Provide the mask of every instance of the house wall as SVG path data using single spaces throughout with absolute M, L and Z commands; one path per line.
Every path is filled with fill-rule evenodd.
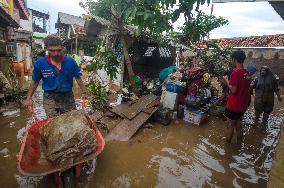
M 103 85 L 106 85 L 106 89 L 109 90 L 110 79 L 106 72 L 107 71 L 102 70 L 98 70 L 97 73 L 99 76 L 99 78 L 98 79 L 102 81 Z M 121 73 L 120 75 L 121 70 L 119 66 L 117 69 L 118 73 L 116 75 L 117 78 L 113 80 L 113 83 L 118 86 L 120 86 L 122 80 Z
M 32 62 L 31 47 L 29 43 L 23 42 L 19 42 L 21 43 L 17 43 L 17 62 L 21 62 L 24 63 L 25 72 L 30 72 L 32 68 Z
M 273 73 L 278 75 L 281 82 L 284 82 L 284 49 L 266 48 L 242 48 L 242 50 L 244 50 L 246 52 L 247 58 L 245 62 L 245 66 L 250 65 L 252 65 L 256 67 L 256 68 L 260 68 L 262 66 L 267 66 L 271 69 Z
M 32 32 L 33 31 L 32 22 L 32 16 L 31 11 L 29 11 L 30 15 L 29 14 L 29 19 L 27 20 L 20 19 L 20 23 L 19 21 L 20 25 L 20 28 L 17 30 L 23 30 Z

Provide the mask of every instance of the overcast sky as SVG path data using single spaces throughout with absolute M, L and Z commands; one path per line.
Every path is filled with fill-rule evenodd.
M 215 30 L 211 32 L 210 37 L 213 38 L 223 38 L 244 36 L 269 35 L 279 34 L 284 33 L 284 22 L 281 18 L 271 6 L 268 2 L 255 2 L 251 3 L 247 2 L 248 3 L 222 3 L 214 4 L 214 9 L 213 14 L 220 16 L 222 16 L 229 21 L 229 25 L 224 26 Z M 41 11 L 45 12 L 49 12 L 51 17 L 51 31 L 56 32 L 54 24 L 57 20 L 58 12 L 62 12 L 79 16 L 83 14 L 84 10 L 79 6 L 79 2 L 83 0 L 28 0 L 28 7 Z M 202 7 L 202 10 L 209 14 L 210 13 L 211 5 L 207 6 L 207 5 Z M 176 26 L 183 24 L 183 20 L 181 17 L 175 25 Z

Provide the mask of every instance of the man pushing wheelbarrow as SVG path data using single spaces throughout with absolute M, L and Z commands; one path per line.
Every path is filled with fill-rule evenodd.
M 44 91 L 43 102 L 43 106 L 48 117 L 54 117 L 64 113 L 75 109 L 75 102 L 72 90 L 73 84 L 73 78 L 75 78 L 83 94 L 83 97 L 86 97 L 88 93 L 85 87 L 81 78 L 82 75 L 80 69 L 76 63 L 75 60 L 68 56 L 64 56 L 63 51 L 64 48 L 61 41 L 58 37 L 53 35 L 49 35 L 45 40 L 45 44 L 47 49 L 48 54 L 44 57 L 40 57 L 34 64 L 34 68 L 28 94 L 25 103 L 28 106 L 32 106 L 32 97 L 41 79 L 42 81 L 42 88 Z
M 44 90 L 43 101 L 43 106 L 49 119 L 38 121 L 34 118 L 35 122 L 27 131 L 19 155 L 18 169 L 24 175 L 36 176 L 45 175 L 53 173 L 58 187 L 62 187 L 65 182 L 65 176 L 68 180 L 72 179 L 75 173 L 77 178 L 80 174 L 81 164 L 96 157 L 103 149 L 104 145 L 104 141 L 99 131 L 94 125 L 91 119 L 84 113 L 85 99 L 82 103 L 83 112 L 76 111 L 75 101 L 72 90 L 74 77 L 83 93 L 83 99 L 87 97 L 88 93 L 81 78 L 81 71 L 73 58 L 63 55 L 63 46 L 61 40 L 57 36 L 49 35 L 45 40 L 48 54 L 44 57 L 40 57 L 34 64 L 34 68 L 28 94 L 25 103 L 32 110 L 32 97 L 41 79 L 42 81 L 42 89 Z

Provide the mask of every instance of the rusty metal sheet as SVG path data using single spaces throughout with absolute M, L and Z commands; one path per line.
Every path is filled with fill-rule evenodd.
M 128 118 L 129 119 L 133 119 L 135 117 L 144 109 L 155 100 L 158 98 L 156 95 L 152 94 L 148 94 L 148 95 L 142 97 L 134 104 L 127 109 L 126 109 L 122 112 L 124 116 Z
M 148 114 L 144 112 L 140 112 L 136 117 L 131 120 L 130 120 L 126 118 L 123 120 L 114 128 L 112 130 L 105 138 L 106 141 L 116 140 L 119 141 L 128 141 L 137 131 L 151 116 L 158 108 L 157 106 L 152 112 L 151 114 Z

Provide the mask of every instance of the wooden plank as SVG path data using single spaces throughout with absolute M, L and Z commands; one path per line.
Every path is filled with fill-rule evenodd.
M 151 114 L 156 107 L 151 107 L 143 109 L 143 113 L 144 112 L 148 114 Z
M 147 104 L 147 108 L 155 107 L 159 105 L 160 105 L 160 97 L 158 97 L 158 98 L 153 101 L 153 102 L 148 105 Z
M 128 103 L 124 103 L 118 106 L 113 107 L 109 110 L 116 114 L 124 118 L 125 117 L 123 113 L 126 109 L 128 109 L 130 105 Z
M 148 94 L 148 95 L 141 97 L 138 102 L 137 102 L 131 106 L 127 109 L 126 109 L 122 112 L 124 116 L 128 118 L 128 119 L 132 119 L 137 115 L 145 108 L 156 99 L 159 98 L 156 95 L 152 94 Z
M 110 103 L 112 103 L 116 102 L 118 96 L 117 92 L 116 94 L 110 94 L 108 97 L 108 105 L 109 107 Z
M 128 141 L 137 131 L 151 116 L 158 108 L 157 106 L 152 112 L 151 114 L 148 114 L 144 112 L 140 112 L 134 119 L 130 120 L 126 118 L 123 120 L 114 128 L 112 130 L 105 138 L 106 141 L 116 140 L 119 141 Z
M 96 122 L 102 118 L 104 114 L 102 111 L 95 111 L 91 116 L 94 122 Z
M 104 116 L 97 122 L 103 125 L 101 126 L 105 128 L 104 129 L 108 132 L 109 132 L 117 125 L 122 121 L 122 119 L 117 117 L 116 118 L 114 117 Z
M 153 101 L 153 102 L 148 105 L 147 106 L 146 108 L 142 110 L 142 111 L 146 113 L 151 114 L 156 107 L 159 106 L 160 102 L 160 98 L 157 98 L 157 99 Z

